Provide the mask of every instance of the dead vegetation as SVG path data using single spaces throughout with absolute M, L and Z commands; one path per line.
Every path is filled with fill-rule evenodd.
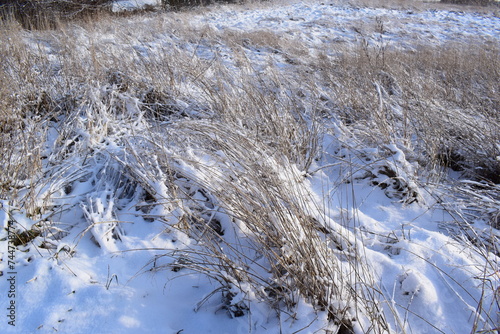
M 447 182 L 447 167 L 461 173 L 459 178 L 471 180 L 482 187 L 478 192 L 471 186 L 462 189 L 460 197 L 478 217 L 483 214 L 476 202 L 478 197 L 490 204 L 487 215 L 493 228 L 498 228 L 498 187 L 500 171 L 500 118 L 499 114 L 500 48 L 496 40 L 481 44 L 469 40 L 443 45 L 416 45 L 413 50 L 394 49 L 382 43 L 374 44 L 367 35 L 356 45 L 336 46 L 334 55 L 326 49 L 312 57 L 300 41 L 286 40 L 269 31 L 247 33 L 223 32 L 176 26 L 176 38 L 186 41 L 187 46 L 147 45 L 159 30 L 168 35 L 175 21 L 184 19 L 182 12 L 170 20 L 154 17 L 131 28 L 125 18 L 82 25 L 63 25 L 60 30 L 27 34 L 14 22 L 3 24 L 0 45 L 3 62 L 0 66 L 0 165 L 2 169 L 0 195 L 23 207 L 31 216 L 42 219 L 42 212 L 54 210 L 53 197 L 71 193 L 72 185 L 82 178 L 95 178 L 97 187 L 81 207 L 97 244 L 104 249 L 120 238 L 119 224 L 113 220 L 113 200 L 132 201 L 137 191 L 145 218 L 156 219 L 152 206 L 182 213 L 177 221 L 165 221 L 166 229 L 175 229 L 199 241 L 199 248 L 166 254 L 175 260 L 163 269 L 179 270 L 187 268 L 207 274 L 219 282 L 227 312 L 236 317 L 249 312 L 244 299 L 236 299 L 235 290 L 255 289 L 273 308 L 293 309 L 300 295 L 325 312 L 338 333 L 352 333 L 354 328 L 381 333 L 388 328 L 380 307 L 380 292 L 356 240 L 349 231 L 330 223 L 301 184 L 324 152 L 320 138 L 340 129 L 350 138 L 341 145 L 383 147 L 379 162 L 366 164 L 378 167 L 378 174 L 361 176 L 408 205 L 420 199 L 413 182 Z M 397 152 L 391 146 L 403 151 L 419 168 L 410 177 L 389 163 Z M 259 49 L 278 58 L 254 65 L 245 54 L 248 49 Z M 108 179 L 84 172 L 91 164 L 102 164 Z M 228 62 L 214 50 L 216 45 L 227 45 L 232 62 Z M 98 37 L 104 30 L 119 32 L 113 41 Z M 286 74 L 275 65 L 281 59 L 287 68 Z M 22 240 L 32 241 L 36 236 L 27 231 Z M 355 176 L 352 165 L 343 182 Z M 498 242 L 494 233 L 487 247 Z M 341 163 L 348 163 L 340 153 L 337 157 Z M 238 243 L 227 236 L 233 232 Z M 468 216 L 460 215 L 467 226 Z

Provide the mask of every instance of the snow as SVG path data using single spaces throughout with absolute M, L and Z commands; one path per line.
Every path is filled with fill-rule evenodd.
M 360 37 L 361 32 L 357 27 L 364 27 L 368 30 L 370 25 L 374 25 L 378 17 L 384 24 L 384 40 L 389 44 L 393 43 L 410 46 L 417 41 L 427 41 L 431 40 L 435 43 L 444 43 L 450 40 L 467 36 L 471 36 L 475 38 L 492 37 L 496 38 L 500 33 L 498 22 L 499 17 L 486 17 L 477 13 L 467 13 L 455 11 L 440 11 L 436 10 L 418 11 L 384 8 L 352 7 L 348 5 L 342 6 L 327 3 L 303 2 L 299 2 L 275 8 L 251 9 L 243 11 L 237 9 L 231 10 L 215 11 L 200 16 L 193 22 L 202 25 L 208 24 L 216 29 L 230 29 L 246 31 L 269 29 L 284 36 L 289 35 L 307 41 L 313 48 L 315 43 L 341 43 L 350 42 Z
M 63 226 L 72 226 L 55 247 L 16 253 L 17 326 L 9 326 L 4 315 L 0 324 L 3 333 L 265 333 L 314 333 L 327 331 L 329 325 L 326 312 L 316 309 L 306 300 L 298 299 L 294 314 L 278 314 L 255 295 L 251 289 L 241 285 L 231 300 L 233 306 L 243 301 L 250 309 L 243 317 L 235 316 L 221 301 L 215 274 L 204 275 L 179 266 L 179 270 L 171 270 L 172 253 L 188 250 L 195 242 L 191 237 L 167 226 L 166 221 L 172 226 L 182 224 L 183 212 L 165 206 L 148 209 L 147 197 L 140 197 L 139 185 L 130 185 L 120 161 L 133 161 L 134 157 L 126 154 L 119 136 L 127 136 L 131 149 L 141 149 L 141 140 L 133 135 L 143 122 L 135 100 L 123 98 L 128 115 L 136 115 L 135 129 L 117 126 L 115 136 L 105 137 L 108 132 L 82 133 L 79 145 L 93 147 L 101 153 L 88 162 L 89 169 L 82 173 L 69 160 L 64 168 L 53 172 L 73 181 L 66 194 L 57 183 L 40 193 L 59 193 L 51 199 L 64 210 L 47 219 Z M 365 260 L 363 270 L 369 269 L 385 300 L 383 307 L 392 332 L 430 333 L 468 333 L 476 317 L 498 317 L 498 309 L 475 310 L 482 293 L 481 284 L 493 284 L 493 290 L 499 287 L 498 272 L 485 272 L 484 258 L 449 235 L 439 224 L 454 220 L 413 178 L 414 168 L 405 153 L 395 145 L 382 148 L 364 148 L 364 154 L 374 161 L 384 153 L 389 159 L 371 165 L 378 183 L 387 182 L 387 177 L 377 171 L 383 167 L 397 170 L 404 186 L 421 200 L 413 202 L 374 185 L 360 172 L 351 176 L 353 183 L 338 182 L 346 169 L 341 163 L 326 156 L 310 169 L 316 171 L 304 176 L 294 164 L 288 169 L 279 168 L 279 161 L 268 155 L 262 165 L 281 172 L 278 177 L 297 191 L 311 194 L 310 214 L 345 236 L 344 247 L 358 244 Z M 409 48 L 427 41 L 442 43 L 468 37 L 500 40 L 500 18 L 479 13 L 438 10 L 410 10 L 362 7 L 306 1 L 294 3 L 258 5 L 218 5 L 200 13 L 189 14 L 189 23 L 193 28 L 219 31 L 258 32 L 268 29 L 290 40 L 300 40 L 313 54 L 325 44 L 348 43 L 376 33 L 372 27 L 380 17 L 384 25 L 383 42 L 394 47 Z M 226 176 L 225 153 L 219 151 L 218 160 L 194 148 L 181 154 L 194 158 L 192 164 L 178 166 L 186 175 L 178 184 L 193 192 L 192 201 L 207 208 L 211 203 L 210 197 L 189 180 L 190 176 L 209 182 L 208 176 L 192 167 L 200 164 L 213 167 L 220 179 Z M 175 33 L 158 32 L 158 40 L 137 42 L 133 47 L 144 59 L 173 43 L 184 43 L 175 39 Z M 24 214 L 23 208 L 9 207 L 7 199 L 2 199 L 0 217 L 1 226 L 7 227 L 9 219 L 28 230 L 37 223 Z M 228 213 L 213 206 L 209 222 L 218 221 L 227 238 L 236 238 L 247 231 L 243 223 L 238 229 Z M 7 243 L 3 240 L 0 285 L 0 308 L 5 315 L 9 301 L 5 295 L 8 274 Z M 246 53 L 250 60 L 263 66 L 271 55 L 286 68 L 286 62 L 266 48 L 247 48 Z M 216 51 L 202 43 L 186 43 L 183 47 L 196 53 L 201 58 L 210 59 Z M 173 200 L 168 188 L 151 180 L 150 187 L 168 203 Z M 337 137 L 325 135 L 325 150 L 335 157 Z M 48 134 L 47 149 L 49 153 L 58 147 L 56 129 Z M 111 34 L 101 36 L 113 49 L 114 38 Z M 121 1 L 123 7 L 136 7 L 133 1 Z M 147 180 L 153 172 L 145 169 L 142 177 Z M 220 45 L 218 51 L 223 56 L 228 46 Z M 143 159 L 155 160 L 146 150 Z M 7 238 L 7 231 L 2 230 L 0 237 Z M 192 105 L 184 101 L 184 108 L 189 109 Z M 169 150 L 163 141 L 157 145 Z M 228 65 L 233 61 L 227 52 Z M 340 131 L 331 128 L 330 135 Z M 82 118 L 74 122 L 89 122 Z M 349 156 L 355 162 L 358 156 Z M 102 126 L 109 122 L 103 118 Z
M 134 10 L 143 8 L 147 6 L 156 6 L 160 5 L 160 1 L 158 0 L 118 0 L 113 3 L 113 11 L 119 12 L 120 11 Z

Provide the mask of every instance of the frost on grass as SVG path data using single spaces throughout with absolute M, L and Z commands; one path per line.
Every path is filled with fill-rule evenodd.
M 15 220 L 20 295 L 19 321 L 22 331 L 98 332 L 198 332 L 208 327 L 219 333 L 252 332 L 400 333 L 494 331 L 498 320 L 498 187 L 495 183 L 498 130 L 496 85 L 492 42 L 480 52 L 465 48 L 427 47 L 405 37 L 399 22 L 415 26 L 415 34 L 442 42 L 462 35 L 458 25 L 476 16 L 442 11 L 406 11 L 310 3 L 244 10 L 232 6 L 208 9 L 204 14 L 174 13 L 132 18 L 97 20 L 94 25 L 75 24 L 50 32 L 24 32 L 13 24 L 7 27 L 0 51 L 7 61 L 2 64 L 0 75 L 13 84 L 0 86 L 1 128 L 1 221 Z M 469 28 L 481 40 L 492 39 L 488 32 L 499 24 L 487 15 Z M 459 51 L 464 60 L 449 62 Z M 418 19 L 430 23 L 421 32 Z M 370 24 L 359 23 L 377 14 Z M 254 25 L 264 21 L 268 31 Z M 445 23 L 435 23 L 447 12 Z M 2 230 L 2 245 L 6 244 L 6 232 Z

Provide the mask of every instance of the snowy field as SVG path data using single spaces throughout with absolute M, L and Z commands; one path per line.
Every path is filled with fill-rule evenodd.
M 259 4 L 221 5 L 173 13 L 150 13 L 87 25 L 70 24 L 62 31 L 17 31 L 12 39 L 2 38 L 3 90 L 8 76 L 18 93 L 3 109 L 33 95 L 22 115 L 31 115 L 14 135 L 2 134 L 1 145 L 13 144 L 8 158 L 4 155 L 1 198 L 0 327 L 1 333 L 230 333 L 500 333 L 499 186 L 446 167 L 428 167 L 425 155 L 428 151 L 414 134 L 404 134 L 413 122 L 404 115 L 412 105 L 398 102 L 406 86 L 373 80 L 374 117 L 353 121 L 341 115 L 339 83 L 331 79 L 343 62 L 332 61 L 342 53 L 367 54 L 368 64 L 382 63 L 389 52 L 417 53 L 425 46 L 467 45 L 471 42 L 500 49 L 500 19 L 498 9 L 464 8 L 422 4 L 372 6 L 343 1 L 277 2 Z M 473 122 L 478 131 L 489 129 L 492 138 L 499 138 L 498 115 L 488 120 L 463 113 L 464 123 Z M 492 162 L 500 161 L 500 141 L 483 143 Z M 435 107 L 461 117 L 460 110 L 430 104 L 422 109 Z M 499 108 L 491 98 L 482 102 L 485 108 Z M 5 55 L 22 54 L 20 65 Z M 368 132 L 374 123 L 381 132 Z

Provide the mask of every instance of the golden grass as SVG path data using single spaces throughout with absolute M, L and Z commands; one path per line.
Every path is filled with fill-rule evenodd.
M 415 45 L 414 50 L 394 49 L 381 43 L 374 47 L 366 36 L 353 45 L 335 45 L 335 52 L 325 49 L 313 56 L 302 42 L 283 38 L 270 31 L 240 32 L 193 28 L 189 24 L 189 13 L 181 12 L 157 16 L 145 13 L 142 21 L 107 17 L 96 22 L 64 23 L 56 31 L 26 32 L 13 22 L 3 24 L 0 36 L 0 55 L 4 60 L 0 66 L 0 165 L 3 171 L 0 181 L 0 196 L 22 205 L 34 217 L 49 206 L 52 194 L 43 187 L 61 176 L 60 187 L 65 186 L 64 173 L 55 171 L 72 163 L 84 165 L 110 137 L 115 136 L 129 156 L 127 162 L 117 157 L 129 177 L 146 189 L 159 205 L 196 202 L 181 191 L 181 179 L 190 179 L 212 196 L 214 202 L 230 215 L 242 238 L 250 239 L 255 251 L 262 253 L 270 267 L 270 278 L 242 268 L 250 261 L 239 245 L 224 245 L 232 249 L 232 258 L 223 253 L 217 227 L 208 223 L 210 233 L 203 233 L 191 210 L 185 209 L 185 220 L 174 227 L 202 240 L 206 248 L 192 255 L 191 267 L 211 275 L 223 284 L 249 282 L 256 285 L 267 284 L 263 296 L 277 307 L 294 305 L 298 294 L 329 314 L 329 320 L 346 333 L 353 329 L 352 319 L 366 317 L 375 332 L 383 332 L 387 325 L 379 310 L 379 293 L 354 239 L 349 232 L 332 230 L 326 223 L 326 217 L 311 213 L 311 195 L 300 185 L 321 152 L 321 136 L 335 125 L 345 130 L 358 144 L 373 147 L 396 143 L 419 165 L 416 173 L 441 183 L 445 166 L 464 171 L 465 177 L 488 183 L 499 182 L 500 127 L 498 82 L 500 78 L 500 48 L 497 41 L 476 42 L 467 40 L 443 45 Z M 269 54 L 268 61 L 254 64 L 247 54 L 251 49 L 261 49 Z M 169 197 L 156 193 L 151 180 L 164 182 L 171 193 Z M 47 148 L 47 134 L 57 121 L 57 139 Z M 284 73 L 270 56 L 279 54 L 287 69 Z M 232 61 L 226 61 L 216 46 L 222 46 Z M 159 35 L 169 42 L 156 44 Z M 73 162 L 72 158 L 81 157 L 84 162 Z M 349 268 L 341 266 L 342 258 Z M 49 203 L 40 203 L 40 196 Z

